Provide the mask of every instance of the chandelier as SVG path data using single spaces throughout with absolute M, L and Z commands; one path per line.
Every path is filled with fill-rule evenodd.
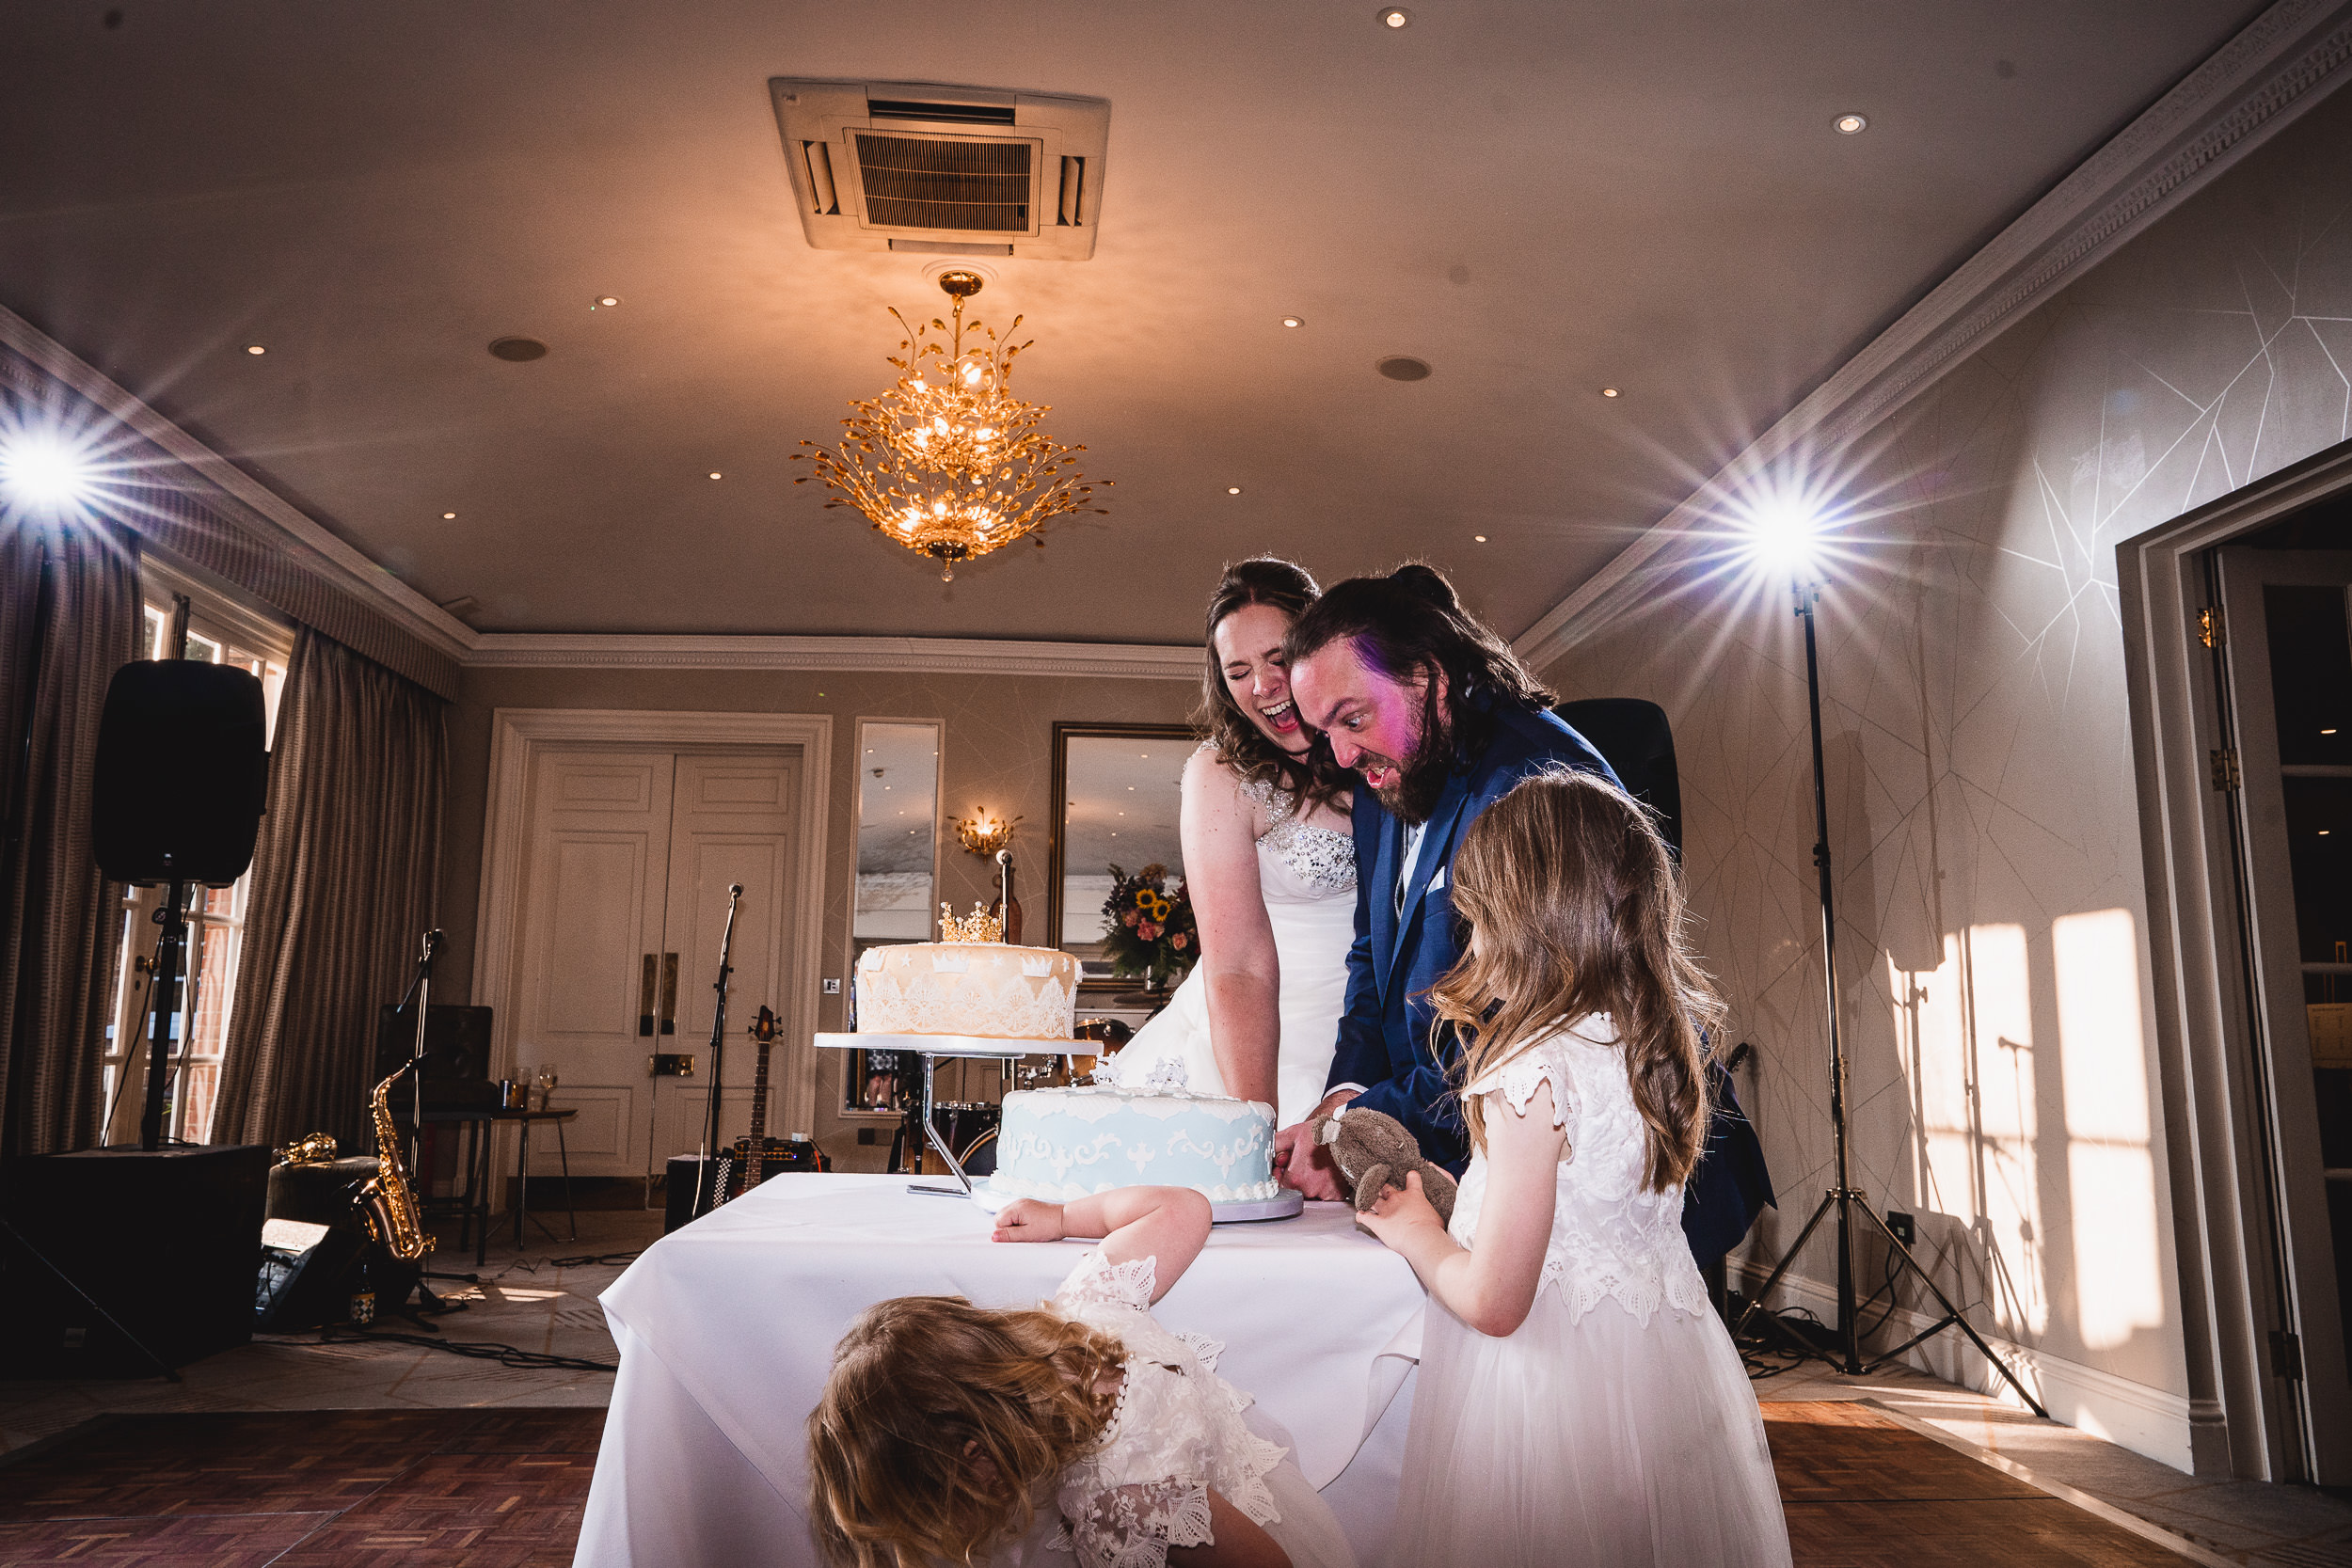
M 893 308 L 905 337 L 888 362 L 901 372 L 895 388 L 876 398 L 851 401 L 852 417 L 842 421 L 849 434 L 834 450 L 806 439 L 793 459 L 810 461 L 814 469 L 794 482 L 816 480 L 838 494 L 825 507 L 853 506 L 886 536 L 942 563 L 942 581 L 951 581 L 954 565 L 1000 549 L 1057 516 L 1104 509 L 1086 505 L 1096 486 L 1073 468 L 1079 447 L 1058 444 L 1037 427 L 1049 407 L 1014 399 L 1008 388 L 1012 360 L 1031 343 L 1006 344 L 977 317 L 966 322 L 964 305 L 985 281 L 977 272 L 954 268 L 939 274 L 938 285 L 954 301 L 949 318 L 916 329 Z M 965 347 L 966 329 L 977 335 L 975 346 Z

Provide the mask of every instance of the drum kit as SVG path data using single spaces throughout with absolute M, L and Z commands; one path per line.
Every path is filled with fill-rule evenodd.
M 1000 1102 L 935 1101 L 931 1107 L 932 1126 L 939 1141 L 954 1153 L 957 1164 L 973 1178 L 993 1175 L 996 1163 L 996 1142 L 1002 1117 Z M 1103 1059 L 1100 1054 L 1074 1053 L 1025 1056 L 1009 1070 L 1008 1087 L 1015 1090 L 1062 1086 L 1089 1082 Z M 888 1168 L 893 1172 L 926 1174 L 927 1143 L 920 1130 L 921 1107 L 911 1094 L 902 1107 L 902 1122 L 894 1137 Z M 1086 1043 L 1083 1034 L 1073 1044 Z M 1112 1046 L 1125 1043 L 1123 1035 Z

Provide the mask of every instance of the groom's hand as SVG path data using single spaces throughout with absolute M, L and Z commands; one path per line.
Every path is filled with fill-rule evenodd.
M 1327 1149 L 1316 1141 L 1311 1122 L 1303 1122 L 1279 1131 L 1275 1137 L 1274 1164 L 1279 1184 L 1296 1189 L 1307 1198 L 1329 1201 L 1344 1201 L 1345 1194 L 1340 1183 L 1338 1171 Z

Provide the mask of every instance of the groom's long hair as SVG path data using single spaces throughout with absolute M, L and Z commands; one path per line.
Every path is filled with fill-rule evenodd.
M 1335 641 L 1348 641 L 1366 666 L 1400 684 L 1441 673 L 1448 689 L 1443 711 L 1439 709 L 1436 680 L 1430 680 L 1423 725 L 1424 746 L 1449 736 L 1456 755 L 1474 755 L 1485 747 L 1487 716 L 1496 699 L 1540 711 L 1557 700 L 1501 638 L 1463 608 L 1449 579 L 1428 564 L 1411 561 L 1383 576 L 1348 578 L 1334 585 L 1295 621 L 1283 648 L 1294 666 Z
M 1686 945 L 1684 898 L 1667 848 L 1645 807 L 1597 775 L 1562 768 L 1525 779 L 1481 814 L 1465 833 L 1450 868 L 1453 907 L 1475 930 L 1476 943 L 1430 990 L 1436 1017 L 1454 1024 L 1463 1044 L 1456 1087 L 1477 1084 L 1570 1022 L 1594 1015 L 1610 1015 L 1647 1134 L 1646 1186 L 1661 1192 L 1685 1180 L 1700 1156 L 1710 1114 L 1704 1042 L 1725 1008 Z M 1486 1147 L 1480 1097 L 1463 1096 L 1463 1110 L 1475 1145 Z

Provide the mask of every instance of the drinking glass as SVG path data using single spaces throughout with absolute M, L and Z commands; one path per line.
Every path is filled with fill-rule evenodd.
M 532 1083 L 539 1094 L 539 1109 L 545 1111 L 550 1108 L 551 1096 L 560 1082 L 557 1064 L 544 1063 L 535 1069 Z

